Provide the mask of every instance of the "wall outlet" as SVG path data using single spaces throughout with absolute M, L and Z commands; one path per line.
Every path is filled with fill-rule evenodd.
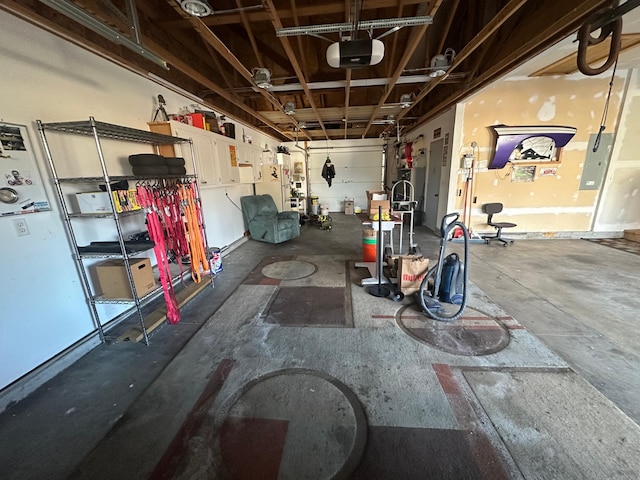
M 25 219 L 13 219 L 13 225 L 17 236 L 25 236 L 30 234 L 27 224 Z

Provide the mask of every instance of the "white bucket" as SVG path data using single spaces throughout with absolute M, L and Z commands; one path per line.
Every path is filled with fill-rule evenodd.
M 324 204 L 320 206 L 320 214 L 324 216 L 329 215 L 329 206 L 326 204 Z
M 312 215 L 318 215 L 319 206 L 316 202 L 315 204 L 312 204 L 311 207 Z

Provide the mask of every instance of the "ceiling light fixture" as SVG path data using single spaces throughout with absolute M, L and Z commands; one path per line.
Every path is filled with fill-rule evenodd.
M 295 103 L 292 101 L 288 101 L 290 102 L 286 102 L 283 108 L 285 114 L 290 115 L 290 116 L 295 114 L 296 113 L 295 108 Z
M 254 81 L 259 88 L 268 89 L 272 87 L 271 80 L 271 71 L 266 68 L 259 68 L 257 67 L 252 69 L 252 76 Z
M 180 5 L 183 10 L 189 14 L 193 16 L 200 17 L 204 17 L 209 15 L 213 13 L 213 9 L 206 0 L 179 0 Z
M 447 48 L 443 54 L 437 55 L 432 58 L 430 64 L 432 70 L 429 75 L 429 76 L 433 78 L 440 77 L 445 75 L 453 60 L 455 56 L 455 52 L 452 48 Z
M 405 94 L 401 95 L 400 100 L 401 108 L 403 109 L 407 108 L 411 106 L 415 99 L 415 94 L 413 93 L 408 93 L 410 94 Z

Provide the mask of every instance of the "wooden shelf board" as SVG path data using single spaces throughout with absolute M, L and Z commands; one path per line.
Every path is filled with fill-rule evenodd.
M 193 283 L 176 294 L 176 298 L 179 309 L 193 298 L 211 283 L 211 276 L 207 275 L 200 283 Z M 167 318 L 167 310 L 165 305 L 148 314 L 144 319 L 144 324 L 148 334 L 164 323 Z M 120 342 L 128 341 L 139 342 L 145 339 L 141 327 L 135 327 L 128 330 L 118 337 L 117 341 Z

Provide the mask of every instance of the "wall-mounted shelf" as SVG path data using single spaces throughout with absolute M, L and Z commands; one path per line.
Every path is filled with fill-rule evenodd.
M 557 159 L 550 158 L 545 161 L 535 162 L 536 158 L 541 158 L 547 153 L 553 156 L 553 152 L 547 152 L 550 148 L 545 145 L 545 152 L 532 152 L 533 155 L 540 155 L 539 157 L 514 159 L 512 157 L 513 152 L 526 141 L 537 138 L 541 138 L 550 141 L 553 149 L 559 149 L 565 146 L 573 137 L 577 131 L 575 127 L 542 125 L 530 126 L 515 126 L 497 125 L 491 127 L 497 136 L 494 156 L 488 167 L 490 169 L 502 169 L 509 161 L 520 164 L 524 164 L 553 163 L 559 161 L 559 157 L 560 153 L 556 151 Z

